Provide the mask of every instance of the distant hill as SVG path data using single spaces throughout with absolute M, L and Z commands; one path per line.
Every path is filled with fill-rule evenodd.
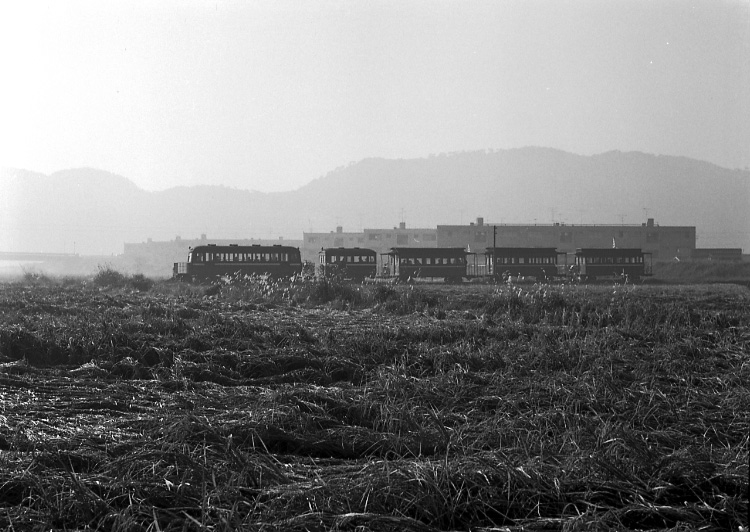
M 632 223 L 641 223 L 652 217 L 661 225 L 696 225 L 699 247 L 740 247 L 750 251 L 750 172 L 726 169 L 697 160 L 632 152 L 609 152 L 593 156 L 580 156 L 553 149 L 533 148 L 455 153 L 410 160 L 367 159 L 333 171 L 295 191 L 268 194 L 217 186 L 179 187 L 160 192 L 146 192 L 124 177 L 93 169 L 66 170 L 49 175 L 4 168 L 0 173 L 0 250 L 66 252 L 93 254 L 121 254 L 124 242 L 196 237 L 204 233 L 210 238 L 301 238 L 302 231 L 330 231 L 340 224 L 347 232 L 369 227 L 392 227 L 405 220 L 407 226 L 433 227 L 439 224 L 466 224 L 481 215 L 489 223 Z

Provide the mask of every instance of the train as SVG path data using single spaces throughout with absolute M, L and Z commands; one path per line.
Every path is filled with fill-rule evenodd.
M 260 245 L 240 246 L 235 244 L 223 245 L 208 244 L 191 248 L 188 254 L 187 261 L 174 263 L 173 268 L 173 278 L 186 281 L 205 281 L 224 276 L 230 276 L 235 274 L 268 276 L 278 278 L 285 278 L 301 274 L 303 269 L 303 263 L 300 250 L 295 247 L 279 245 Z
M 319 253 L 318 266 L 317 271 L 319 276 L 341 276 L 344 280 L 362 281 L 368 278 L 372 278 L 376 277 L 377 271 L 377 254 L 374 250 L 356 247 L 352 248 L 345 248 L 341 247 L 322 249 Z
M 568 255 L 553 248 L 529 247 L 488 247 L 482 255 L 457 247 L 427 248 L 393 247 L 378 260 L 378 253 L 370 248 L 321 248 L 315 273 L 318 277 L 338 276 L 343 279 L 360 282 L 369 279 L 397 279 L 403 281 L 418 279 L 442 279 L 447 283 L 458 283 L 468 280 L 490 279 L 494 280 L 525 279 L 548 281 L 566 279 L 588 281 L 600 279 L 614 279 L 635 281 L 652 274 L 651 254 L 638 248 L 580 248 L 576 250 L 572 263 L 568 264 Z M 305 268 L 299 248 L 279 245 L 221 246 L 210 244 L 190 249 L 187 262 L 174 263 L 173 277 L 180 280 L 203 281 L 234 274 L 267 276 L 281 278 L 302 274 Z

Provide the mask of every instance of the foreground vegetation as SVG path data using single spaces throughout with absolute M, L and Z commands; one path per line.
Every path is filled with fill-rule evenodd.
M 0 527 L 12 530 L 413 530 L 735 530 L 748 524 L 748 435 L 750 431 L 750 290 L 733 285 L 689 286 L 434 286 L 350 285 L 336 281 L 233 279 L 205 287 L 119 276 L 106 267 L 91 279 L 56 279 L 34 276 L 0 286 Z

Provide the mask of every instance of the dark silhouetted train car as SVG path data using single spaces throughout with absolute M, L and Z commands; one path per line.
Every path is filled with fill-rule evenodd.
M 362 248 L 346 248 L 341 247 L 322 249 L 319 253 L 319 258 L 318 273 L 325 276 L 332 275 L 340 275 L 345 279 L 361 281 L 367 278 L 374 278 L 377 272 L 377 254 L 374 250 Z
M 209 244 L 191 248 L 187 262 L 174 264 L 173 277 L 183 280 L 206 280 L 222 276 L 239 274 L 246 275 L 265 275 L 277 278 L 289 277 L 302 272 L 302 264 L 300 250 L 294 247 L 278 245 L 262 245 L 240 246 L 236 245 L 220 246 Z
M 485 260 L 487 267 L 487 272 L 497 278 L 518 277 L 530 277 L 536 280 L 545 280 L 554 278 L 558 273 L 558 257 L 560 253 L 554 248 L 518 247 L 490 247 L 485 250 Z
M 388 259 L 387 270 L 387 275 L 397 277 L 401 280 L 407 280 L 411 278 L 442 278 L 447 282 L 461 282 L 466 275 L 467 253 L 463 248 L 418 248 L 394 247 L 385 255 Z
M 652 274 L 651 253 L 644 252 L 639 248 L 583 248 L 576 250 L 575 258 L 575 270 L 582 280 L 594 280 L 598 278 L 611 278 L 629 280 L 637 280 L 644 276 L 648 276 Z

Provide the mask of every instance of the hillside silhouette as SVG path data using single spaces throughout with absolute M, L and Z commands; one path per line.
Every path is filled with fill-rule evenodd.
M 652 217 L 661 225 L 696 225 L 699 247 L 750 247 L 750 171 L 732 170 L 689 158 L 614 151 L 592 156 L 581 156 L 553 149 L 529 147 L 520 149 L 451 153 L 410 160 L 366 159 L 332 171 L 292 192 L 264 193 L 217 186 L 179 187 L 157 192 L 143 191 L 126 178 L 97 169 L 72 169 L 45 175 L 24 170 L 4 169 L 0 173 L 0 250 L 63 252 L 104 255 L 121 253 L 125 242 L 197 237 L 204 233 L 210 238 L 301 238 L 303 231 L 328 232 L 342 225 L 346 231 L 395 226 L 402 220 L 412 227 L 433 227 L 439 224 L 466 224 L 481 215 L 487 223 L 500 223 L 639 224 Z

